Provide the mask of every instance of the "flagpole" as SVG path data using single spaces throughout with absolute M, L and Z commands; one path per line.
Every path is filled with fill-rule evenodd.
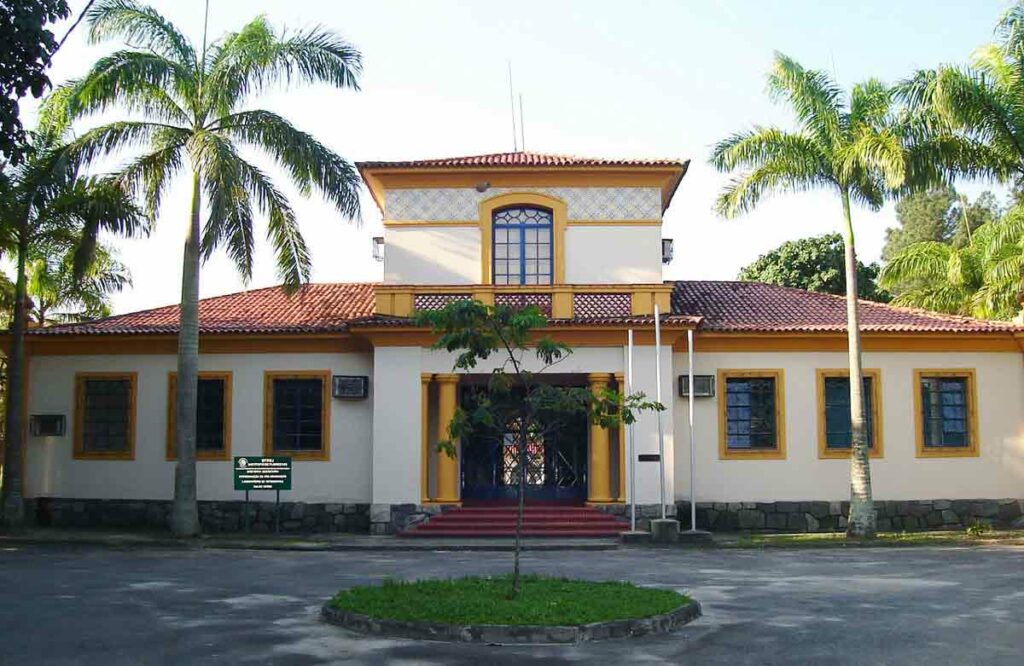
M 695 476 L 695 446 L 696 448 L 694 417 L 694 332 L 692 328 L 687 331 L 688 349 L 688 380 L 689 384 L 688 399 L 689 422 L 690 486 L 690 506 L 691 532 L 696 532 L 696 499 Z
M 629 492 L 631 531 L 636 532 L 635 469 L 636 457 L 634 439 L 634 426 L 631 422 L 627 427 L 628 433 L 629 483 L 630 487 Z M 626 377 L 626 396 L 631 395 L 633 388 L 633 330 L 628 328 L 627 339 L 626 364 L 627 368 Z
M 665 504 L 665 463 L 664 434 L 662 413 L 659 409 L 657 413 L 658 443 L 659 447 L 659 493 L 661 509 L 661 520 L 667 520 Z M 661 336 L 659 307 L 655 303 L 654 308 L 655 350 L 656 400 L 660 405 L 662 401 L 661 374 Z

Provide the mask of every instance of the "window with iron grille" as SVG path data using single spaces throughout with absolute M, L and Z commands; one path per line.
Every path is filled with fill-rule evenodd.
M 849 450 L 852 446 L 852 424 L 850 406 L 850 386 L 849 377 L 829 376 L 823 378 L 825 433 L 826 448 L 836 450 Z M 863 376 L 863 397 L 866 435 L 869 448 L 875 448 L 875 409 L 873 392 L 874 378 L 870 376 Z
M 231 372 L 199 372 L 197 389 L 196 438 L 196 458 L 202 460 L 226 460 L 230 455 L 230 420 Z M 168 414 L 167 457 L 170 461 L 176 458 L 175 440 L 177 379 L 176 373 L 170 373 L 168 384 Z
M 272 379 L 272 451 L 285 453 L 289 452 L 318 453 L 324 450 L 325 443 L 324 402 L 324 392 L 325 380 L 321 377 L 277 377 Z
M 134 445 L 134 395 L 135 375 L 126 373 L 122 375 L 109 374 L 79 375 L 77 379 L 77 432 L 75 454 L 83 457 L 132 458 Z
M 551 210 L 537 207 L 509 207 L 494 211 L 492 221 L 493 225 L 492 272 L 494 285 L 545 285 L 553 283 L 553 256 L 552 237 L 553 219 Z
M 776 399 L 776 377 L 727 377 L 725 382 L 726 388 L 726 438 L 727 448 L 731 450 L 772 450 L 778 447 Z
M 923 440 L 924 447 L 933 449 L 948 448 L 966 448 L 971 446 L 970 435 L 970 416 L 968 399 L 969 381 L 968 376 L 921 376 L 920 382 Z

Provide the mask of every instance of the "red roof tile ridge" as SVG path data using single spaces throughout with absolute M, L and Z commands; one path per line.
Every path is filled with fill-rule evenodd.
M 672 158 L 633 158 L 595 157 L 563 153 L 551 153 L 531 151 L 512 151 L 471 155 L 442 157 L 407 160 L 379 161 L 366 161 L 356 163 L 361 168 L 410 168 L 440 166 L 594 166 L 672 166 L 681 167 L 689 161 Z

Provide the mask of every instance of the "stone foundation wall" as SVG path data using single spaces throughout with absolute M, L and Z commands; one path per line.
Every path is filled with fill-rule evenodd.
M 659 504 L 643 504 L 636 506 L 636 529 L 642 531 L 650 531 L 650 521 L 661 517 L 661 509 Z M 630 519 L 631 513 L 631 505 L 625 504 L 596 505 L 596 507 L 603 512 L 628 520 Z M 666 505 L 666 509 L 665 513 L 667 518 L 672 519 L 676 518 L 677 508 L 672 505 Z
M 37 498 L 27 501 L 27 514 L 37 525 L 60 527 L 93 527 L 147 529 L 168 529 L 172 502 L 165 500 L 105 500 L 58 498 Z M 280 502 L 280 529 L 282 533 L 368 532 L 370 524 L 370 505 L 363 503 L 322 503 Z M 203 531 L 207 533 L 240 532 L 244 530 L 245 503 L 241 501 L 199 501 L 199 516 Z M 275 528 L 275 503 L 251 501 L 248 506 L 252 533 L 272 533 Z
M 411 504 L 375 504 L 369 505 L 369 533 L 373 535 L 380 535 L 395 534 L 426 520 L 431 516 L 441 512 L 446 506 Z
M 803 502 L 762 502 L 697 503 L 697 528 L 706 530 L 728 532 L 740 531 L 763 532 L 825 532 L 846 530 L 850 502 L 807 501 Z M 899 531 L 963 529 L 975 523 L 993 527 L 1010 527 L 1021 524 L 1024 513 L 1024 499 L 989 499 L 951 500 L 938 499 L 907 501 L 875 501 L 878 531 Z M 684 528 L 689 528 L 690 516 L 689 502 L 681 501 L 676 504 L 678 517 Z

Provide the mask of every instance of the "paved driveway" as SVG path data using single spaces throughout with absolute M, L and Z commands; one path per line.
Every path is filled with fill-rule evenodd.
M 0 664 L 349 663 L 510 664 L 532 657 L 546 662 L 743 664 L 806 663 L 863 664 L 1024 664 L 1024 549 L 1003 548 L 967 549 L 940 548 L 791 551 L 705 551 L 625 550 L 601 552 L 537 552 L 524 556 L 527 571 L 617 579 L 675 588 L 691 594 L 704 604 L 705 616 L 677 633 L 652 638 L 586 644 L 578 647 L 494 647 L 367 639 L 319 622 L 319 604 L 337 588 L 385 578 L 498 573 L 509 569 L 508 553 L 332 553 L 144 550 L 134 551 L 38 546 L 0 551 Z

